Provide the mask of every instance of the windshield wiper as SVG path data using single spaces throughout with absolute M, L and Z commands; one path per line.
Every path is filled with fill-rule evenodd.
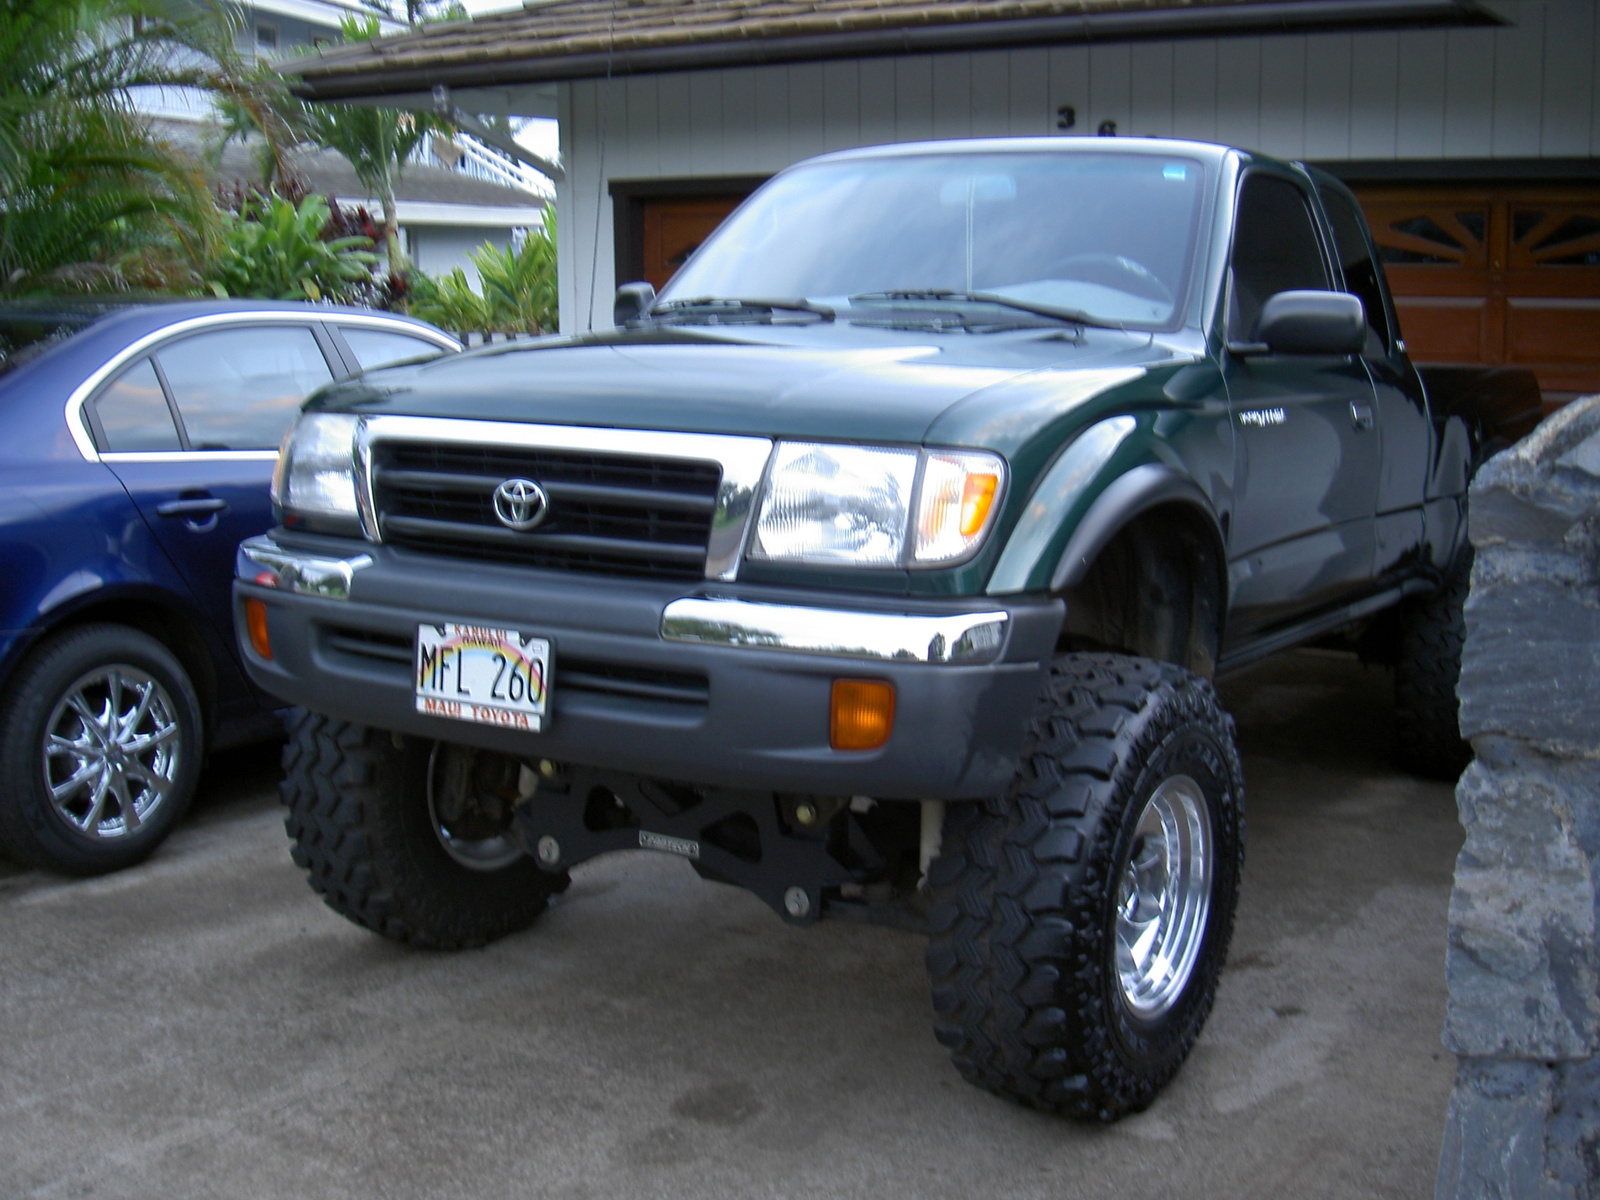
M 850 298 L 852 303 L 860 301 L 935 301 L 985 303 L 1060 321 L 1097 328 L 1117 329 L 1121 327 L 1100 321 L 1081 311 L 1017 300 L 998 293 L 934 289 L 895 289 L 854 295 Z
M 661 302 L 650 308 L 650 315 L 659 318 L 681 314 L 689 316 L 750 316 L 770 318 L 780 312 L 795 312 L 812 314 L 825 322 L 835 321 L 835 312 L 831 307 L 812 303 L 802 298 L 729 298 L 708 296 Z

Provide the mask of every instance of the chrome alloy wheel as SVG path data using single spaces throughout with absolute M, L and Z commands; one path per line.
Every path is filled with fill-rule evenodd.
M 429 755 L 427 789 L 428 819 L 434 834 L 449 857 L 461 866 L 480 872 L 495 872 L 510 866 L 525 855 L 520 844 L 509 835 L 512 809 L 519 798 L 514 775 L 508 790 L 503 780 L 499 795 L 485 789 L 476 769 L 478 752 L 436 741 Z
M 45 785 L 54 811 L 82 836 L 98 840 L 119 838 L 136 833 L 172 794 L 183 751 L 177 704 L 164 686 L 147 673 L 124 663 L 94 668 L 74 681 L 51 711 L 45 727 L 41 758 Z
M 1182 774 L 1166 778 L 1146 802 L 1134 831 L 1130 856 L 1123 874 L 1116 904 L 1116 968 L 1123 999 L 1135 1016 L 1153 1020 L 1171 1008 L 1187 984 L 1201 950 L 1207 923 L 1212 887 L 1212 835 L 1208 811 L 1201 789 L 1194 779 Z

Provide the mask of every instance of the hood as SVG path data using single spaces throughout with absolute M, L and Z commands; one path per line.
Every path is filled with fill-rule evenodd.
M 936 333 L 839 325 L 793 325 L 698 327 L 628 331 L 502 345 L 413 366 L 375 372 L 321 391 L 309 406 L 321 410 L 891 443 L 922 443 L 937 423 L 942 444 L 988 445 L 998 451 L 1027 430 L 1018 427 L 1018 413 L 1038 409 L 1037 420 L 1060 416 L 1060 400 L 1085 398 L 1087 384 L 1104 377 L 1104 387 L 1140 374 L 1138 368 L 1173 361 L 1173 352 L 1142 333 L 1030 329 L 985 333 Z M 993 420 L 1003 410 L 1011 419 Z

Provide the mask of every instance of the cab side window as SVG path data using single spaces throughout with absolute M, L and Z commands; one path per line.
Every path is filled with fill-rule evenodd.
M 1361 300 L 1366 311 L 1368 334 L 1365 354 L 1369 357 L 1382 357 L 1389 351 L 1391 335 L 1377 266 L 1364 230 L 1364 224 L 1352 200 L 1341 192 L 1328 189 L 1321 192 L 1332 230 L 1336 251 L 1340 260 L 1347 289 Z
M 191 450 L 276 450 L 307 395 L 334 377 L 310 327 L 284 325 L 223 329 L 200 333 L 159 350 L 156 355 L 184 425 Z
M 437 357 L 445 352 L 440 346 L 424 339 L 393 331 L 340 325 L 339 329 L 347 345 L 363 371 L 371 370 L 407 360 Z
M 1296 184 L 1280 177 L 1258 173 L 1247 176 L 1240 192 L 1232 257 L 1232 284 L 1230 306 L 1230 337 L 1251 340 L 1262 305 L 1276 293 L 1291 290 L 1326 290 L 1330 286 L 1308 198 Z
M 125 370 L 96 397 L 93 408 L 96 439 L 102 452 L 153 452 L 176 451 L 181 448 L 180 437 L 158 376 L 149 359 L 144 358 Z

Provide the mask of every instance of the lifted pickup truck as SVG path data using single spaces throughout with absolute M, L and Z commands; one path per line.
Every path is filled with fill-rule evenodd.
M 693 256 L 660 299 L 642 284 L 619 291 L 617 328 L 376 372 L 314 396 L 285 444 L 274 485 L 281 526 L 239 549 L 235 613 L 251 677 L 296 706 L 283 788 L 295 858 L 334 910 L 393 939 L 439 948 L 476 945 L 531 924 L 577 862 L 626 847 L 683 855 L 702 876 L 748 887 L 792 923 L 851 915 L 926 927 L 936 1032 L 971 1082 L 1045 1109 L 1106 1120 L 1145 1106 L 1185 1059 L 1209 1012 L 1230 936 L 1243 852 L 1243 786 L 1233 727 L 1208 682 L 1213 673 L 1313 639 L 1344 635 L 1396 660 L 1401 748 L 1412 763 L 1445 774 L 1464 764 L 1453 701 L 1465 569 L 1464 498 L 1482 434 L 1470 400 L 1440 412 L 1408 359 L 1356 200 L 1330 176 L 1223 147 L 1169 141 L 1046 139 L 911 145 L 834 154 L 790 168 L 761 189 Z

